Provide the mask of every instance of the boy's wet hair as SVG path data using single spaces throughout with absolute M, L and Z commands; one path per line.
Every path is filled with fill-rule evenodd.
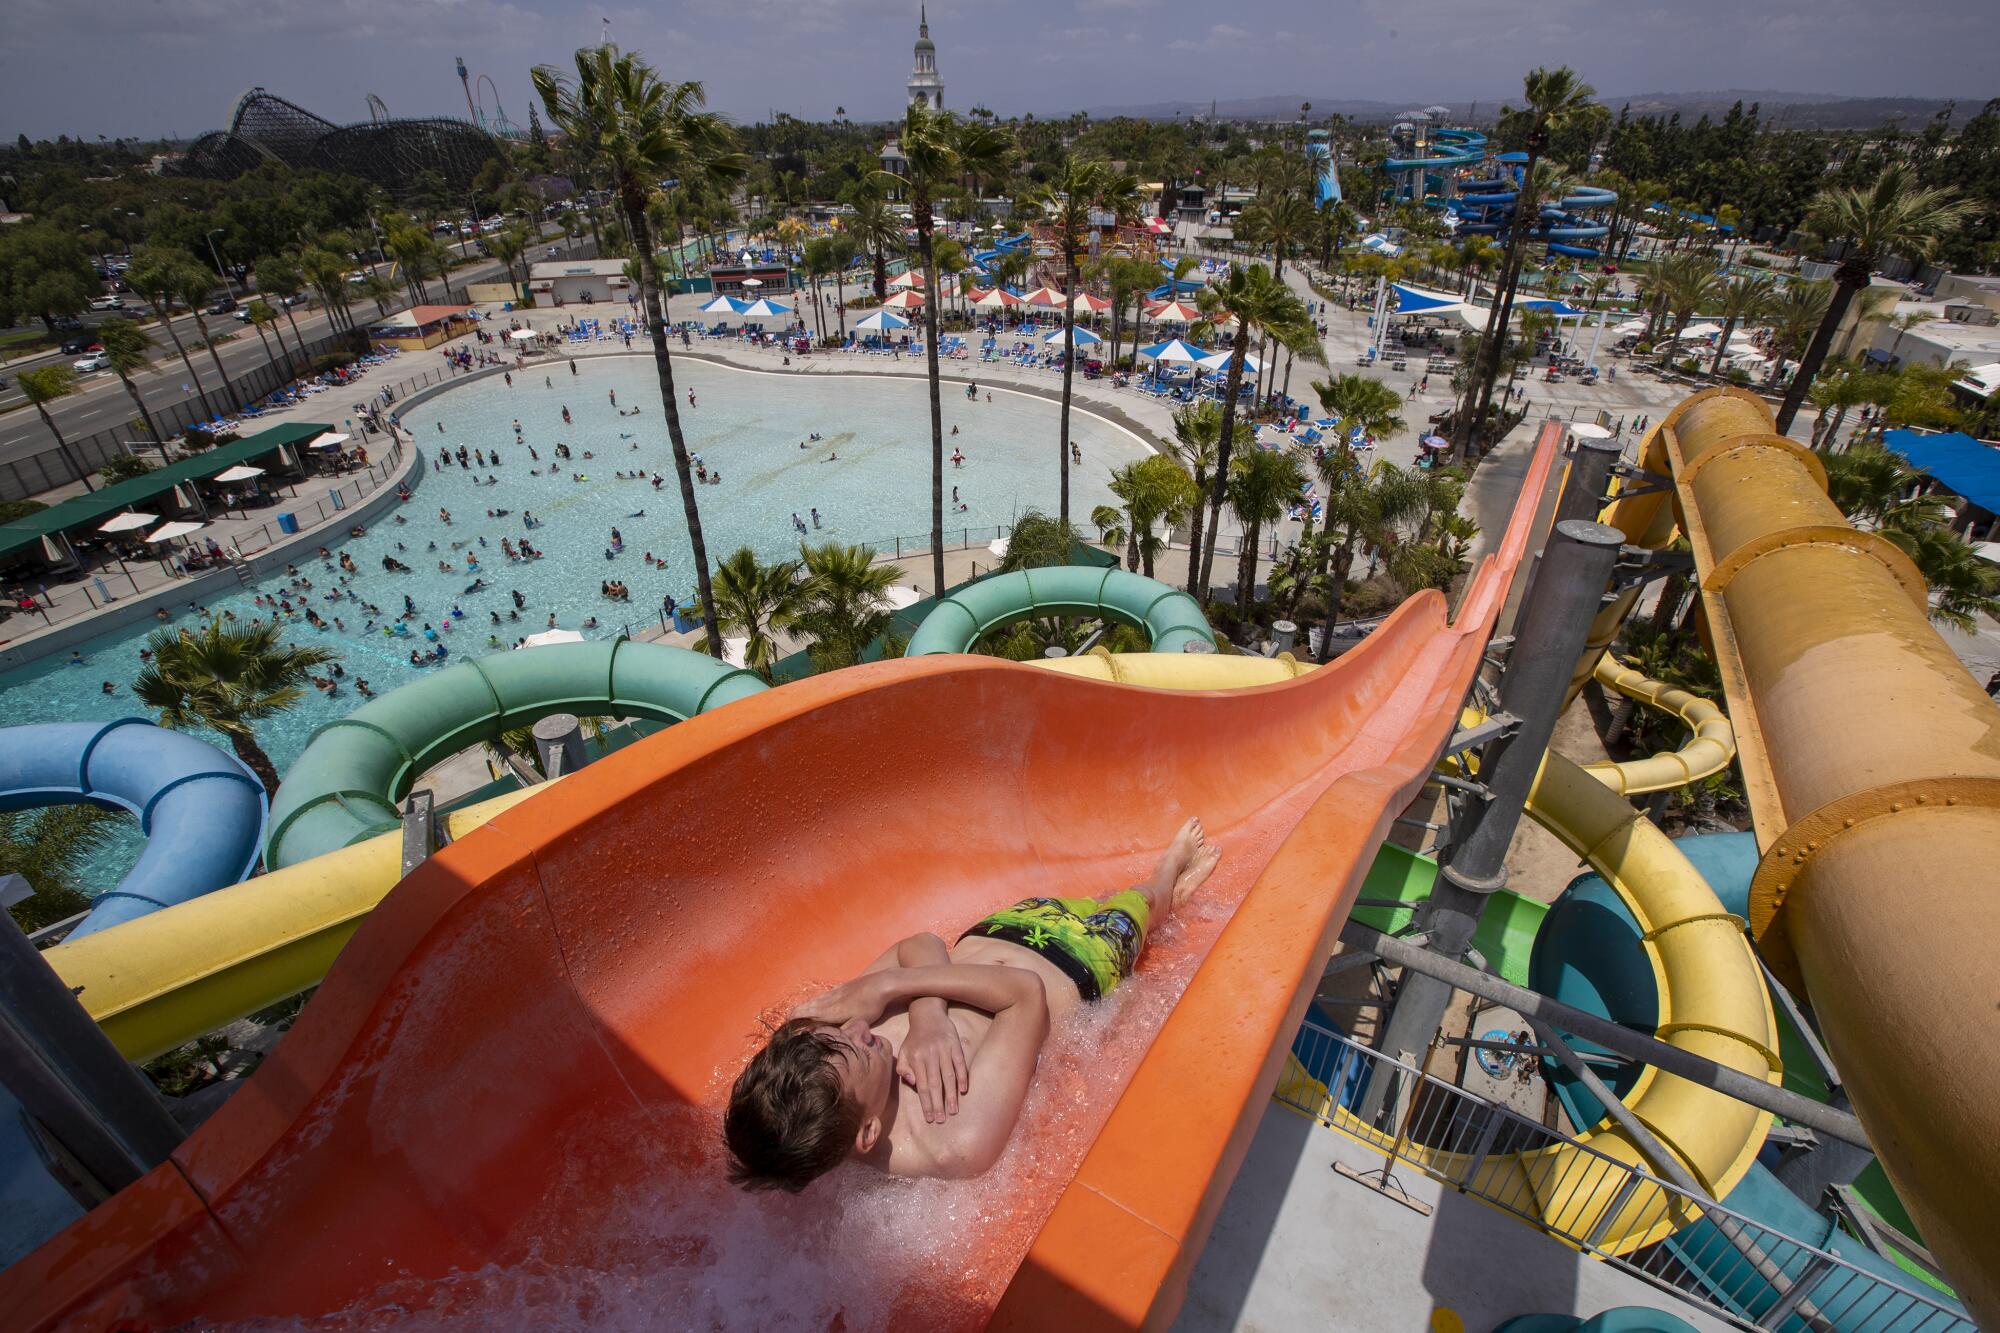
M 793 1019 L 780 1026 L 734 1082 L 724 1120 L 724 1138 L 733 1158 L 730 1181 L 751 1190 L 782 1189 L 795 1194 L 846 1159 L 861 1125 L 861 1107 L 846 1096 L 838 1063 L 848 1052 L 831 1027 L 811 1019 Z

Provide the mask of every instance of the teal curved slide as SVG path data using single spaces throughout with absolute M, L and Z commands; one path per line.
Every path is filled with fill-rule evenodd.
M 1198 602 L 1188 593 L 1122 569 L 1057 566 L 1011 572 L 967 585 L 939 601 L 913 635 L 905 651 L 908 656 L 966 652 L 989 631 L 1038 615 L 1097 616 L 1140 629 L 1149 634 L 1154 652 L 1182 652 L 1189 643 L 1213 643 L 1213 633 Z
M 423 770 L 450 755 L 556 713 L 614 716 L 676 722 L 768 688 L 759 675 L 684 649 L 619 639 L 548 645 L 472 658 L 384 695 L 321 729 L 288 772 L 273 803 L 264 860 L 273 869 L 298 863 L 400 825 L 400 800 Z
M 1594 873 L 1574 879 L 1548 910 L 1534 943 L 1527 984 L 1532 989 L 1650 1035 L 1658 1024 L 1658 995 L 1637 924 L 1617 893 Z M 1722 1200 L 1729 1208 L 1784 1235 L 1828 1251 L 1884 1283 L 1918 1292 L 1955 1310 L 1952 1300 L 1853 1238 L 1787 1188 L 1760 1163 Z M 1705 1295 L 1747 1319 L 1760 1321 L 1774 1300 L 1770 1290 L 1732 1241 L 1704 1220 L 1669 1237 L 1663 1245 L 1702 1282 Z M 1911 1333 L 1923 1327 L 1924 1314 L 1878 1284 L 1853 1281 L 1813 1300 L 1834 1333 Z M 1747 913 L 1749 884 L 1760 859 L 1754 834 L 1736 833 L 1678 839 L 1675 844 L 1709 883 L 1726 910 L 1742 917 Z M 1562 1067 L 1549 1060 L 1544 1071 L 1573 1123 L 1592 1124 L 1603 1118 L 1602 1104 Z M 1813 1260 L 1808 1251 L 1767 1244 L 1772 1258 L 1794 1277 L 1802 1275 Z M 1614 1093 L 1623 1096 L 1639 1073 L 1629 1065 L 1603 1077 Z M 1601 1052 L 1601 1048 L 1570 1035 L 1578 1052 Z
M 117 887 L 101 896 L 70 937 L 81 937 L 240 881 L 255 870 L 266 818 L 266 795 L 260 782 L 236 756 L 190 735 L 165 729 L 140 718 L 108 722 L 46 723 L 0 729 L 0 810 L 12 811 L 68 804 L 88 804 L 131 812 L 148 840 L 145 850 Z
M 1541 1314 L 1518 1316 L 1497 1326 L 1493 1333 L 1696 1333 L 1693 1325 L 1665 1311 L 1648 1307 L 1627 1306 L 1611 1308 L 1589 1317 L 1561 1314 Z

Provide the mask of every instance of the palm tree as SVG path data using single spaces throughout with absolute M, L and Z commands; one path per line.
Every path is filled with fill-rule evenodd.
M 387 246 L 401 267 L 413 302 L 425 301 L 428 297 L 425 275 L 431 260 L 433 242 L 427 233 L 414 227 L 398 227 L 390 229 Z M 264 283 L 263 266 L 258 269 L 260 284 Z
M 210 269 L 197 263 L 190 262 L 175 266 L 174 294 L 187 306 L 195 320 L 202 341 L 207 347 L 216 373 L 221 384 L 225 407 L 235 395 L 209 328 L 202 307 L 213 285 L 214 275 Z
M 1340 429 L 1345 437 L 1358 427 L 1365 436 L 1372 438 L 1392 436 L 1406 428 L 1405 418 L 1401 415 L 1403 400 L 1393 389 L 1379 381 L 1357 374 L 1342 374 L 1329 381 L 1314 381 L 1311 387 L 1327 414 L 1340 417 Z
M 1059 520 L 1069 522 L 1070 418 L 1073 398 L 1075 299 L 1082 291 L 1078 260 L 1097 215 L 1108 214 L 1120 222 L 1128 221 L 1136 213 L 1138 183 L 1134 177 L 1114 170 L 1105 160 L 1071 155 L 1028 200 L 1055 229 L 1068 300 L 1064 304 L 1062 384 L 1059 414 Z
M 574 84 L 549 65 L 535 67 L 532 78 L 544 109 L 563 134 L 606 172 L 638 250 L 640 286 L 705 619 L 712 628 L 706 639 L 710 653 L 720 659 L 721 647 L 715 591 L 710 575 L 690 458 L 680 420 L 656 257 L 645 206 L 662 178 L 719 187 L 742 177 L 746 164 L 725 121 L 701 109 L 706 97 L 698 82 L 667 83 L 640 58 L 607 45 L 576 51 Z
M 887 265 L 890 252 L 901 249 L 904 241 L 904 228 L 889 208 L 881 190 L 869 178 L 863 178 L 850 190 L 849 201 L 854 211 L 846 224 L 846 232 L 871 258 L 874 292 L 878 302 L 887 296 Z
M 515 283 L 516 266 L 528 248 L 528 237 L 522 232 L 512 227 L 494 231 L 485 238 L 487 247 L 493 256 L 502 262 L 511 286 L 515 286 L 517 297 L 524 295 L 520 285 Z
M 939 284 L 935 258 L 933 200 L 936 193 L 967 173 L 999 171 L 1011 148 L 1003 131 L 979 124 L 965 125 L 949 112 L 932 111 L 914 102 L 906 111 L 899 142 L 908 174 L 880 173 L 908 186 L 927 298 L 923 307 L 932 448 L 932 552 L 934 589 L 940 596 L 945 586 L 943 539 L 944 491 L 944 459 L 937 326 Z
M 1786 359 L 1797 359 L 1824 317 L 1831 295 L 1830 285 L 1826 282 L 1795 279 L 1787 282 L 1775 297 L 1768 315 L 1772 332 L 1772 368 L 1765 384 L 1774 385 L 1781 376 Z
M 1305 471 L 1297 455 L 1290 450 L 1280 451 L 1254 448 L 1234 457 L 1228 491 L 1230 505 L 1244 529 L 1238 565 L 1236 603 L 1239 613 L 1247 617 L 1254 592 L 1258 544 L 1264 525 L 1277 523 L 1305 486 Z
M 1328 453 L 1319 463 L 1326 550 L 1331 556 L 1331 573 L 1327 584 L 1319 660 L 1324 663 L 1332 659 L 1332 630 L 1338 622 L 1347 581 L 1358 546 L 1364 542 L 1378 548 L 1386 544 L 1394 524 L 1422 512 L 1424 499 L 1420 486 L 1406 472 L 1382 461 L 1365 470 L 1349 450 L 1344 447 Z
M 834 270 L 831 237 L 817 237 L 806 242 L 801 256 L 801 270 L 809 282 L 815 311 L 815 327 L 822 339 L 826 334 L 821 286 L 822 279 Z
M 187 372 L 208 420 L 217 415 L 206 395 L 205 388 L 172 322 L 170 310 L 177 299 L 178 271 L 184 261 L 175 252 L 142 245 L 136 252 L 125 276 L 129 286 L 147 302 L 167 332 Z
M 1677 343 L 1691 318 L 1703 305 L 1713 305 L 1724 297 L 1724 282 L 1716 272 L 1714 259 L 1706 254 L 1692 251 L 1673 255 L 1659 267 L 1659 279 L 1663 305 L 1672 320 L 1672 331 L 1665 340 L 1669 343 Z
M 1185 520 L 1202 495 L 1180 459 L 1168 454 L 1156 454 L 1115 469 L 1108 488 L 1124 507 L 1097 506 L 1090 517 L 1105 542 L 1126 546 L 1126 567 L 1152 578 L 1156 556 L 1164 541 L 1156 529 L 1163 524 L 1169 530 Z
M 894 613 L 887 595 L 901 573 L 893 564 L 877 564 L 873 548 L 830 543 L 818 546 L 801 545 L 801 558 L 805 574 L 792 627 L 806 642 L 807 653 L 818 672 L 839 669 L 859 662 L 869 645 L 889 633 Z
M 21 372 L 17 378 L 17 384 L 28 401 L 35 407 L 43 422 L 56 441 L 58 449 L 89 491 L 97 489 L 87 470 L 62 434 L 47 408 L 47 404 L 75 391 L 77 384 L 76 375 L 69 365 L 55 364 Z
M 34 895 L 9 909 L 21 930 L 33 932 L 88 910 L 91 901 L 77 886 L 94 854 L 111 838 L 121 813 L 97 806 L 74 804 L 24 811 L 0 811 L 0 875 L 18 874 L 30 884 Z
M 267 330 L 278 318 L 267 302 L 260 299 L 250 302 L 245 308 L 249 323 L 259 337 L 269 365 L 275 365 L 278 358 L 273 352 L 270 337 Z M 283 352 L 284 348 L 280 339 L 278 352 Z
M 1959 534 L 1948 528 L 1949 510 L 1942 498 L 1921 492 L 1927 476 L 1879 444 L 1869 443 L 1824 458 L 1828 496 L 1852 521 L 1874 528 L 1908 554 L 1923 575 L 1932 595 L 1930 618 L 1969 633 L 1976 630 L 1979 615 L 2000 619 L 2000 577 Z
M 799 562 L 785 561 L 764 565 L 746 545 L 717 564 L 712 582 L 718 616 L 697 646 L 720 658 L 723 637 L 734 630 L 745 637 L 744 658 L 746 667 L 769 681 L 778 658 L 776 634 L 790 629 L 804 604 Z
M 845 319 L 844 281 L 846 273 L 853 265 L 859 253 L 858 243 L 853 236 L 843 233 L 835 233 L 827 238 L 829 255 L 836 284 L 836 306 L 839 337 L 844 341 L 846 329 Z
M 337 654 L 325 648 L 285 644 L 280 624 L 243 625 L 216 617 L 194 631 L 163 628 L 152 633 L 146 646 L 152 657 L 132 683 L 133 696 L 158 712 L 160 725 L 175 729 L 205 727 L 220 733 L 271 794 L 276 792 L 280 780 L 276 767 L 256 739 L 253 724 L 290 710 L 303 696 L 303 688 L 317 668 L 337 660 Z
M 1480 347 L 1480 355 L 1454 430 L 1454 457 L 1463 458 L 1469 448 L 1475 427 L 1483 428 L 1489 409 L 1531 225 L 1538 215 L 1537 168 L 1554 134 L 1585 114 L 1595 91 L 1565 65 L 1556 69 L 1538 68 L 1525 76 L 1524 93 L 1529 124 L 1525 139 L 1526 161 L 1509 228 L 1501 274 Z
M 1206 400 L 1177 409 L 1173 418 L 1174 440 L 1170 446 L 1171 454 L 1194 483 L 1197 495 L 1188 515 L 1190 527 L 1188 591 L 1193 594 L 1198 586 L 1197 573 L 1204 542 L 1204 500 L 1215 470 L 1221 436 L 1223 416 L 1221 404 Z M 1247 423 L 1235 426 L 1239 444 L 1249 448 L 1255 435 Z
M 1236 320 L 1227 369 L 1214 479 L 1210 491 L 1207 538 L 1198 561 L 1190 559 L 1191 572 L 1198 566 L 1198 576 L 1191 579 L 1190 592 L 1200 599 L 1209 585 L 1221 510 L 1225 501 L 1235 427 L 1235 418 L 1252 331 L 1267 332 L 1279 343 L 1315 363 L 1325 362 L 1316 332 L 1307 317 L 1303 301 L 1264 266 L 1255 262 L 1246 268 L 1232 263 L 1225 277 L 1203 288 L 1198 303 L 1206 318 L 1219 321 L 1225 311 Z
M 1718 375 L 1732 337 L 1739 324 L 1760 321 L 1771 309 L 1777 289 L 1776 279 L 1762 273 L 1736 277 L 1722 291 L 1720 309 L 1725 321 L 1709 369 L 1710 376 Z
M 1031 507 L 1019 513 L 1011 529 L 1007 551 L 997 568 L 997 573 L 1070 564 L 1078 534 L 1072 526 Z
M 164 440 L 131 376 L 150 364 L 147 354 L 153 344 L 146 332 L 136 322 L 114 318 L 105 321 L 96 332 L 112 369 L 117 375 L 143 421 L 150 439 L 164 446 Z
M 1824 190 L 1809 208 L 1805 221 L 1806 230 L 1845 247 L 1834 273 L 1834 289 L 1824 316 L 1807 349 L 1777 414 L 1775 429 L 1781 435 L 1787 433 L 1856 294 L 1868 286 L 1877 263 L 1892 253 L 1913 261 L 1927 258 L 1945 236 L 1974 213 L 1974 205 L 1949 190 L 1921 186 L 1909 166 L 1897 162 L 1883 169 L 1871 186 Z
M 1114 256 L 1104 267 L 1109 296 L 1112 303 L 1111 360 L 1115 370 L 1120 361 L 1119 348 L 1121 342 L 1123 317 L 1128 307 L 1132 309 L 1133 360 L 1135 364 L 1141 329 L 1140 314 L 1145 296 L 1157 285 L 1159 270 L 1155 264 L 1144 260 Z
M 260 290 L 278 298 L 293 335 L 293 343 L 301 363 L 304 358 L 303 342 L 292 311 L 295 300 L 303 290 L 303 279 L 297 264 L 290 256 L 274 255 L 258 261 L 255 271 Z
M 351 326 L 351 299 L 345 262 L 340 255 L 330 250 L 316 247 L 305 251 L 299 258 L 303 273 L 318 293 L 328 315 L 330 325 L 336 328 Z M 426 240 L 432 260 L 438 265 L 439 275 L 443 279 L 443 253 L 435 244 Z M 449 288 L 447 281 L 446 292 L 448 298 Z
M 396 301 L 399 294 L 395 284 L 381 272 L 371 269 L 363 274 L 361 283 L 356 289 L 362 297 L 376 304 L 379 318 L 387 315 L 391 304 Z

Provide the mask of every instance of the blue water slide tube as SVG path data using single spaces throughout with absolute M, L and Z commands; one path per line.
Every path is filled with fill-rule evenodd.
M 46 723 L 0 729 L 0 809 L 11 811 L 78 803 L 125 810 L 136 816 L 148 845 L 116 889 L 99 896 L 87 918 L 70 934 L 73 939 L 241 881 L 256 868 L 268 809 L 266 793 L 254 774 L 233 755 L 192 736 L 132 718 L 110 722 Z
M 1656 981 L 1636 923 L 1620 896 L 1598 875 L 1576 877 L 1551 906 L 1537 934 L 1529 963 L 1529 988 L 1649 1035 L 1660 1019 Z M 1732 1210 L 1783 1234 L 1832 1253 L 1881 1281 L 1920 1292 L 1952 1309 L 1956 1304 L 1860 1243 L 1791 1192 L 1764 1165 L 1755 1165 L 1723 1202 Z M 1729 1239 L 1704 1220 L 1675 1233 L 1663 1243 L 1701 1281 L 1703 1293 L 1748 1319 L 1759 1320 L 1769 1309 L 1773 1295 Z M 1746 915 L 1750 881 L 1760 860 L 1754 833 L 1734 833 L 1677 839 L 1675 845 L 1712 886 L 1725 911 Z M 1815 1302 L 1835 1333 L 1908 1333 L 1921 1317 L 1878 1286 L 1853 1280 L 1828 1284 L 1832 1294 Z M 1574 1124 L 1594 1124 L 1603 1118 L 1602 1104 L 1561 1066 L 1548 1061 L 1544 1069 Z M 1802 1276 L 1812 1258 L 1806 1251 L 1768 1242 L 1770 1257 L 1794 1277 Z M 1629 1063 L 1602 1075 L 1616 1095 L 1628 1093 L 1640 1071 Z M 1577 1050 L 1603 1054 L 1598 1046 L 1571 1036 Z
M 1386 160 L 1383 165 L 1385 170 L 1392 173 L 1417 170 L 1439 170 L 1476 165 L 1486 157 L 1486 136 L 1476 131 L 1460 130 L 1440 130 L 1434 135 L 1432 147 L 1433 157 Z

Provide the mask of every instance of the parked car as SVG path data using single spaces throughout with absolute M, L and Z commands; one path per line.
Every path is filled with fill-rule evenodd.
M 108 368 L 110 364 L 107 356 L 101 352 L 96 352 L 82 358 L 73 363 L 73 369 L 79 373 L 86 373 L 98 371 Z

